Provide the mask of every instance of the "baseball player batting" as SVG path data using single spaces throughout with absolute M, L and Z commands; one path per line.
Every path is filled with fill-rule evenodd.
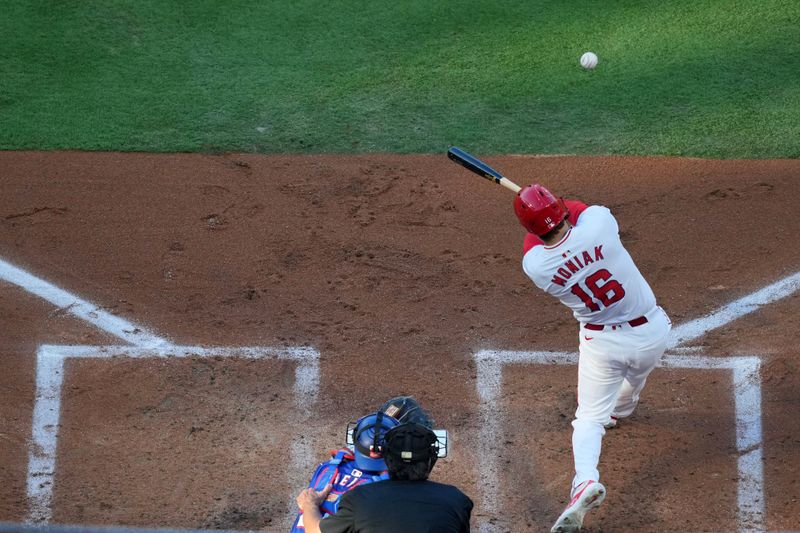
M 671 323 L 665 312 L 658 306 L 652 290 L 621 243 L 617 222 L 607 207 L 559 199 L 543 186 L 534 184 L 522 189 L 515 198 L 514 207 L 519 221 L 528 232 L 524 240 L 523 270 L 536 285 L 571 309 L 579 324 L 578 405 L 573 426 L 572 440 L 575 472 L 568 505 L 552 527 L 551 533 L 575 532 L 580 530 L 586 513 L 602 503 L 606 494 L 598 469 L 602 438 L 606 430 L 634 411 L 647 378 L 664 352 Z

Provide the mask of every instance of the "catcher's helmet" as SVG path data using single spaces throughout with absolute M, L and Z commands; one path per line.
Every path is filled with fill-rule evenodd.
M 514 205 L 515 212 L 520 222 L 529 232 L 541 237 L 550 232 L 568 216 L 568 211 L 562 199 L 557 198 L 546 188 L 538 184 L 533 184 L 522 189 L 515 198 Z
M 381 472 L 387 469 L 383 458 L 385 433 L 400 424 L 397 420 L 380 411 L 363 417 L 356 422 L 353 432 L 353 442 L 355 461 L 359 469 L 374 472 Z
M 422 425 L 432 429 L 433 427 L 433 420 L 428 412 L 423 409 L 417 400 L 410 396 L 397 396 L 384 403 L 379 409 L 381 411 L 397 420 L 401 424 L 410 423 L 414 423 Z

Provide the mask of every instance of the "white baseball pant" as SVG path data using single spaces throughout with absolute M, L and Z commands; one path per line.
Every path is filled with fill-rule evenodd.
M 580 332 L 578 375 L 578 406 L 573 424 L 572 446 L 576 473 L 573 482 L 573 488 L 587 480 L 599 481 L 598 463 L 600 458 L 602 438 L 605 433 L 604 425 L 614 416 L 620 418 L 630 415 L 635 409 L 646 380 L 665 350 L 671 323 L 666 314 L 659 306 L 646 314 L 647 323 L 634 327 L 626 323 L 614 326 L 606 325 L 602 331 L 591 330 L 581 327 Z

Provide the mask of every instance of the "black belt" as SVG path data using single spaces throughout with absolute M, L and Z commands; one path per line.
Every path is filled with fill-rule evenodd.
M 648 320 L 645 316 L 641 316 L 627 322 L 631 327 L 636 327 L 644 324 L 648 322 Z M 606 327 L 605 325 L 593 324 L 588 323 L 584 324 L 584 328 L 591 330 L 598 331 L 602 331 Z M 611 328 L 616 329 L 616 325 L 612 325 Z

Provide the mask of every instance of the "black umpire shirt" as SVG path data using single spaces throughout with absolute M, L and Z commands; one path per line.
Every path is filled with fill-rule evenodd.
M 359 486 L 341 496 L 337 513 L 322 520 L 319 525 L 322 533 L 467 533 L 470 529 L 470 518 L 473 502 L 456 487 L 427 480 L 423 481 L 389 480 Z

